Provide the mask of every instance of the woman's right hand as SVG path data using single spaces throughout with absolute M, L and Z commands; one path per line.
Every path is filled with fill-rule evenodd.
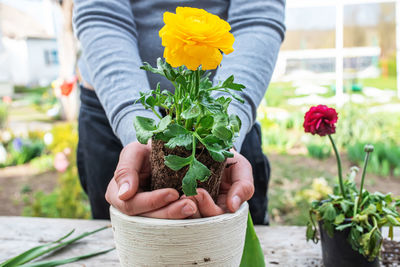
M 197 212 L 197 205 L 192 199 L 180 199 L 178 191 L 172 188 L 168 188 L 145 192 L 143 188 L 150 184 L 151 167 L 150 162 L 151 144 L 144 145 L 137 142 L 133 142 L 125 146 L 121 152 L 118 164 L 113 177 L 108 186 L 105 196 L 108 202 L 123 213 L 129 215 L 136 215 L 148 217 L 168 219 L 182 219 L 190 217 Z

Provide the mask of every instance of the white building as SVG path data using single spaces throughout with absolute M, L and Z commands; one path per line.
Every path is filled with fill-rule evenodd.
M 36 18 L 17 8 L 5 3 L 0 2 L 0 34 L 0 64 L 0 95 L 4 95 L 9 94 L 9 90 L 10 84 L 14 85 L 33 86 L 44 86 L 50 84 L 53 80 L 57 78 L 59 70 L 58 51 L 57 42 L 54 31 L 49 31 L 48 27 L 39 22 Z M 34 1 L 39 5 L 43 8 L 43 3 L 39 1 Z M 48 13 L 44 9 L 43 13 Z

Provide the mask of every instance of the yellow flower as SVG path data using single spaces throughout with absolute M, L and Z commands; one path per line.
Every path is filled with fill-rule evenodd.
M 221 51 L 226 54 L 233 52 L 232 46 L 234 41 L 233 35 L 229 32 L 231 28 L 229 23 L 210 13 L 202 9 L 187 7 L 176 7 L 176 13 L 165 12 L 163 17 L 165 25 L 158 33 L 162 40 L 162 44 L 165 48 L 164 53 L 164 57 L 169 64 L 173 67 L 178 67 L 184 65 L 191 70 L 195 70 L 201 65 L 203 70 L 216 69 L 220 63 L 222 59 Z

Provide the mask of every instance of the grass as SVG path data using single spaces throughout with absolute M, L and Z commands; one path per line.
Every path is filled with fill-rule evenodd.
M 275 154 L 267 153 L 271 162 L 272 170 L 269 189 L 269 214 L 271 214 L 272 224 L 299 225 L 305 225 L 307 221 L 308 207 L 309 209 L 308 203 L 303 201 L 297 202 L 296 195 L 300 190 L 310 187 L 313 178 L 324 177 L 328 180 L 333 182 L 334 176 L 332 173 L 324 169 L 310 166 L 313 165 L 318 164 L 318 161 L 312 160 L 308 160 L 308 158 L 302 155 Z
M 396 77 L 378 77 L 380 78 L 375 78 L 361 79 L 360 81 L 363 85 L 365 87 L 375 87 L 381 89 L 386 89 L 397 90 L 397 84 Z
M 268 106 L 273 107 L 284 107 L 290 109 L 294 109 L 287 104 L 287 99 L 297 97 L 303 97 L 301 96 L 295 96 L 295 88 L 291 82 L 274 82 L 269 85 L 265 97 Z M 396 77 L 382 77 L 374 78 L 360 79 L 359 82 L 365 87 L 374 87 L 380 89 L 384 89 L 397 90 Z M 329 91 L 325 94 L 319 95 L 325 97 L 331 97 L 335 95 L 334 91 L 328 86 Z
M 287 99 L 295 96 L 294 91 L 295 91 L 295 87 L 293 86 L 291 82 L 278 82 L 274 83 L 271 83 L 267 90 L 265 97 L 268 106 L 273 106 L 277 107 L 278 106 L 287 105 Z

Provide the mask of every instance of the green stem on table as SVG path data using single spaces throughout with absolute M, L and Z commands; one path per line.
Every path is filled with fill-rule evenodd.
M 370 154 L 370 151 L 366 151 L 366 155 L 364 161 L 363 171 L 361 181 L 360 189 L 359 193 L 359 197 L 358 201 L 360 202 L 362 198 L 362 194 L 364 183 L 365 176 Z
M 346 197 L 344 189 L 342 173 L 342 166 L 340 156 L 335 143 L 331 135 L 328 135 L 329 138 L 333 147 L 335 154 L 337 162 L 338 167 L 338 171 L 339 183 L 341 193 L 344 199 L 346 199 Z

